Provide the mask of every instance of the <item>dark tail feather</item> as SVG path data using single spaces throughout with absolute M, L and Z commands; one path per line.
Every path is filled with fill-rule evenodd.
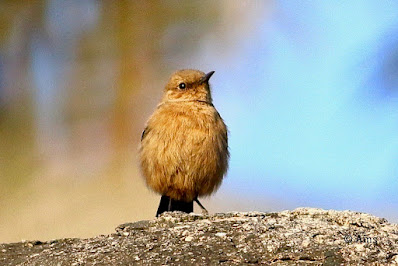
M 171 199 L 167 196 L 162 196 L 160 202 L 156 215 L 156 217 L 157 217 L 164 212 L 169 211 L 179 211 L 189 213 L 193 212 L 193 201 L 189 202 L 175 200 Z

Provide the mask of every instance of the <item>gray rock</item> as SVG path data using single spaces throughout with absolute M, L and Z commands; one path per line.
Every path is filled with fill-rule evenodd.
M 290 265 L 312 265 L 369 264 L 376 263 L 389 265 L 398 263 L 398 225 L 389 223 L 384 219 L 358 212 L 326 210 L 309 208 L 301 208 L 293 211 L 274 213 L 251 212 L 247 213 L 238 212 L 209 215 L 187 214 L 175 212 L 162 214 L 158 219 L 123 224 L 117 227 L 114 234 L 86 239 L 63 239 L 44 242 L 32 241 L 8 244 L 0 244 L 0 265 L 88 265 L 99 264 L 103 265 L 152 264 L 184 265 L 189 264 L 267 264 Z

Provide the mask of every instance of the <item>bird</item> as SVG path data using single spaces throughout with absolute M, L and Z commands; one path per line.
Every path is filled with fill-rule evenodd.
M 227 127 L 213 104 L 210 87 L 209 80 L 215 71 L 205 73 L 201 71 L 192 69 L 184 69 L 175 72 L 169 79 L 160 102 L 153 113 L 149 118 L 142 134 L 139 152 L 140 168 L 148 187 L 160 194 L 161 198 L 157 212 L 156 217 L 167 211 L 179 211 L 187 213 L 193 212 L 193 202 L 197 203 L 202 209 L 202 213 L 208 213 L 206 209 L 199 201 L 197 197 L 209 196 L 219 188 L 228 169 L 229 154 L 228 143 L 228 132 Z

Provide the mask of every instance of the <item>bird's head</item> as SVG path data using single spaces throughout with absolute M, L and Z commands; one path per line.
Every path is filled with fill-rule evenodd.
M 172 76 L 171 76 L 165 88 L 165 92 L 164 96 L 163 101 L 185 101 L 196 100 L 205 101 L 211 103 L 212 101 L 210 90 L 210 87 L 208 82 L 210 78 L 214 73 L 214 70 L 206 74 L 203 72 L 197 70 L 187 69 L 176 71 Z

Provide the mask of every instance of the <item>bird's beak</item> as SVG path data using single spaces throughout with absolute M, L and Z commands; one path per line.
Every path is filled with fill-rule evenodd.
M 206 74 L 201 78 L 200 83 L 203 83 L 208 82 L 208 81 L 210 78 L 215 72 L 216 71 L 212 71 Z

